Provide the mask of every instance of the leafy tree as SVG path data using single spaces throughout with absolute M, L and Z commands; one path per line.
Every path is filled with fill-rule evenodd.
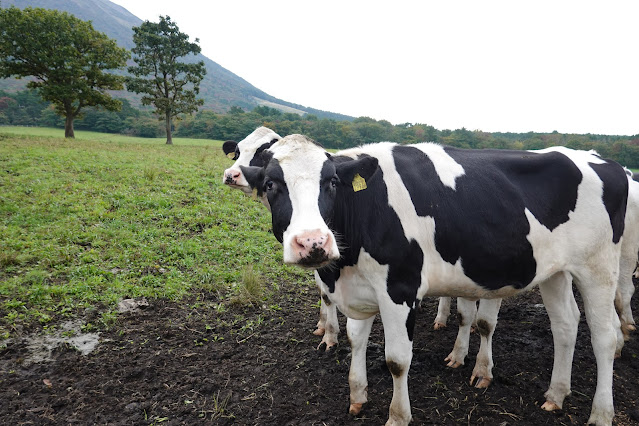
M 195 38 L 195 43 L 189 42 L 189 35 L 180 32 L 176 24 L 167 16 L 160 16 L 160 23 L 146 21 L 139 26 L 133 28 L 134 32 L 133 40 L 136 46 L 131 50 L 134 54 L 133 59 L 137 65 L 129 67 L 127 71 L 135 77 L 127 78 L 126 86 L 129 91 L 144 94 L 141 101 L 145 105 L 154 105 L 157 116 L 165 121 L 167 144 L 172 144 L 172 120 L 180 114 L 191 113 L 197 110 L 203 103 L 203 99 L 195 99 L 199 91 L 199 85 L 206 72 L 203 62 L 191 63 L 178 62 L 178 58 L 186 56 L 199 54 L 201 50 L 198 44 L 199 40 Z
M 123 77 L 112 74 L 104 71 L 125 67 L 129 53 L 104 34 L 94 30 L 91 23 L 83 21 L 65 12 L 35 8 L 20 9 L 13 7 L 0 10 L 0 78 L 18 77 L 34 77 L 26 86 L 35 89 L 43 99 L 54 104 L 56 112 L 65 118 L 65 137 L 74 138 L 73 122 L 85 106 L 101 105 L 110 110 L 117 110 L 120 106 L 120 102 L 111 98 L 106 90 L 123 90 Z

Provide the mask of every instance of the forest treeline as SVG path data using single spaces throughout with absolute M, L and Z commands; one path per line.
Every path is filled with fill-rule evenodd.
M 595 150 L 604 157 L 613 159 L 628 167 L 639 168 L 639 135 L 627 136 L 593 135 L 550 133 L 492 133 L 462 128 L 454 130 L 439 130 L 430 125 L 405 123 L 394 125 L 387 121 L 362 117 L 349 121 L 341 121 L 313 116 L 282 112 L 276 109 L 264 106 L 259 106 L 248 112 L 234 106 L 226 115 L 204 109 L 191 116 L 187 116 L 175 123 L 175 137 L 185 137 L 240 141 L 257 127 L 264 125 L 283 135 L 298 133 L 307 135 L 327 148 L 341 149 L 378 141 L 392 141 L 404 144 L 427 141 L 463 148 L 534 149 L 561 145 L 576 149 Z M 162 137 L 166 135 L 161 122 L 150 112 L 133 107 L 126 99 L 120 99 L 123 103 L 122 111 L 114 112 L 98 108 L 88 108 L 82 117 L 76 121 L 76 129 L 90 130 L 109 133 L 118 133 L 143 137 Z M 20 125 L 64 128 L 64 120 L 33 91 L 26 90 L 12 93 L 0 91 L 0 125 Z

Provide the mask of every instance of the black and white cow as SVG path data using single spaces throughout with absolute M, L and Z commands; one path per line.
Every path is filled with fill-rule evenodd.
M 464 364 L 464 360 L 468 353 L 471 329 L 472 325 L 479 331 L 481 343 L 474 368 L 469 382 L 479 388 L 484 388 L 489 386 L 492 380 L 492 369 L 493 365 L 491 341 L 497 322 L 499 308 L 501 303 L 501 299 L 484 299 L 479 301 L 479 311 L 475 301 L 462 298 L 458 298 L 457 303 L 459 322 L 458 334 L 452 351 L 445 359 L 449 367 L 456 368 Z M 631 310 L 630 303 L 635 290 L 632 278 L 637 262 L 637 251 L 639 251 L 639 182 L 633 180 L 632 172 L 627 169 L 629 190 L 624 233 L 622 244 L 619 271 L 619 275 L 615 303 L 620 322 L 617 332 L 617 343 L 615 357 L 620 356 L 625 340 L 629 339 L 631 332 L 636 330 L 635 321 Z M 437 314 L 434 324 L 434 330 L 445 326 L 450 311 L 451 297 L 440 297 Z M 551 406 L 545 406 L 549 409 L 556 409 Z
M 233 165 L 225 170 L 223 176 L 223 183 L 233 188 L 242 190 L 245 194 L 251 194 L 254 188 L 249 185 L 241 171 L 242 166 L 263 166 L 261 153 L 279 140 L 281 136 L 269 128 L 262 126 L 255 130 L 240 142 L 226 141 L 223 145 L 223 152 L 235 161 Z M 317 348 L 329 351 L 335 348 L 338 343 L 339 325 L 336 306 L 330 303 L 330 300 L 321 293 L 321 286 L 319 276 L 315 272 L 315 279 L 320 291 L 320 315 L 314 334 L 323 337 Z M 263 198 L 262 202 L 270 210 L 267 200 Z
M 358 413 L 367 400 L 366 345 L 375 313 L 380 313 L 384 327 L 386 360 L 395 385 L 387 425 L 406 425 L 411 419 L 407 380 L 412 354 L 412 341 L 417 301 L 426 296 L 447 296 L 494 299 L 506 297 L 538 285 L 551 321 L 555 353 L 553 371 L 545 405 L 561 406 L 570 389 L 570 378 L 579 314 L 572 292 L 571 276 L 582 295 L 598 369 L 597 382 L 589 423 L 611 425 L 613 416 L 612 369 L 616 343 L 614 303 L 627 199 L 627 179 L 622 167 L 588 152 L 557 149 L 553 152 L 535 152 L 453 149 L 430 143 L 405 146 L 384 142 L 349 150 L 334 157 L 302 135 L 291 135 L 280 140 L 263 153 L 264 167 L 240 167 L 247 181 L 269 200 L 274 235 L 283 245 L 284 262 L 319 270 L 325 293 L 350 319 L 346 327 L 353 351 L 349 376 L 351 413 Z

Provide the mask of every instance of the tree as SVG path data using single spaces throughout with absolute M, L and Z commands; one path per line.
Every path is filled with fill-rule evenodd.
M 203 62 L 189 63 L 178 62 L 178 58 L 190 55 L 200 54 L 199 40 L 195 38 L 195 43 L 189 42 L 189 35 L 180 32 L 176 24 L 167 16 L 160 16 L 160 23 L 146 21 L 139 26 L 133 28 L 134 34 L 133 39 L 136 46 L 131 50 L 134 54 L 133 60 L 137 65 L 128 68 L 129 73 L 134 76 L 126 79 L 127 90 L 144 94 L 141 100 L 144 105 L 153 105 L 156 113 L 160 119 L 165 121 L 167 140 L 166 144 L 172 144 L 172 120 L 180 114 L 195 112 L 203 103 L 203 99 L 195 99 L 199 91 L 199 85 L 206 72 Z
M 110 110 L 117 110 L 121 105 L 119 101 L 112 99 L 106 90 L 123 90 L 123 77 L 105 71 L 124 67 L 130 54 L 104 34 L 94 30 L 91 23 L 83 21 L 65 12 L 35 8 L 20 9 L 13 7 L 0 10 L 0 78 L 17 77 L 34 77 L 26 86 L 35 89 L 43 99 L 54 104 L 56 112 L 65 118 L 65 137 L 74 138 L 73 122 L 84 107 L 101 105 Z

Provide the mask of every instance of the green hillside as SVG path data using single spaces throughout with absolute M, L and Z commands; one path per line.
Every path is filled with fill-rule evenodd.
M 262 91 L 240 77 L 203 55 L 199 55 L 191 60 L 198 61 L 203 60 L 207 70 L 207 74 L 200 87 L 200 95 L 205 101 L 204 108 L 219 112 L 226 112 L 233 106 L 238 106 L 246 110 L 250 110 L 259 105 L 264 105 L 280 109 L 286 112 L 311 113 L 321 118 L 332 118 L 338 120 L 352 120 L 350 116 L 313 109 L 278 99 Z M 107 0 L 1 0 L 1 7 L 15 6 L 20 8 L 31 7 L 39 7 L 64 11 L 68 12 L 83 20 L 91 20 L 94 27 L 117 41 L 119 45 L 129 49 L 133 48 L 132 33 L 132 27 L 140 25 L 142 21 L 124 8 Z M 23 89 L 26 83 L 18 80 L 9 79 L 0 81 L 0 90 L 14 91 Z M 117 92 L 115 96 L 129 99 L 135 103 L 137 97 L 127 92 Z

